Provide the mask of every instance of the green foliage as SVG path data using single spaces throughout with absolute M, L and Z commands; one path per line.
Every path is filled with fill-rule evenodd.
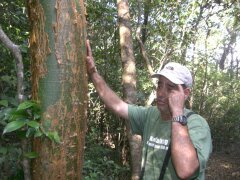
M 6 100 L 0 100 L 0 105 L 5 106 L 3 107 L 8 107 L 8 101 Z
M 89 84 L 90 96 L 90 102 L 89 104 L 91 111 L 88 111 L 89 115 L 88 127 L 88 131 L 86 135 L 86 143 L 84 153 L 84 159 L 83 176 L 85 180 L 92 179 L 123 179 L 130 175 L 130 170 L 128 165 L 122 165 L 120 158 L 120 140 L 118 140 L 117 135 L 121 136 L 123 134 L 123 130 L 120 124 L 116 123 L 120 120 L 110 112 L 106 110 L 104 106 L 97 98 L 95 90 L 91 84 Z M 105 141 L 104 139 L 109 139 Z
M 25 95 L 28 96 L 30 92 L 30 87 L 29 70 L 30 62 L 28 54 L 28 47 L 29 25 L 25 5 L 25 1 L 21 0 L 12 1 L 6 0 L 1 0 L 0 5 L 0 10 L 1 14 L 0 19 L 0 23 L 3 30 L 10 40 L 21 47 L 24 66 L 24 81 Z M 0 99 L 6 99 L 13 104 L 18 105 L 15 99 L 17 86 L 17 80 L 16 63 L 14 58 L 11 52 L 0 42 Z
M 0 179 L 7 179 L 8 176 L 8 179 L 16 179 L 20 180 L 23 179 L 22 169 L 20 161 L 22 153 L 22 151 L 18 143 L 14 142 L 13 142 L 3 145 L 1 142 L 0 151 L 0 170 L 1 168 L 0 175 Z
M 23 120 L 15 120 L 17 121 L 13 121 L 7 124 L 5 128 L 4 127 L 3 136 L 6 132 L 7 133 L 17 130 L 21 128 L 25 125 L 26 125 L 25 121 Z
M 0 145 L 0 152 L 1 156 L 0 161 L 0 167 L 8 167 L 2 174 L 0 171 L 0 178 L 5 176 L 4 173 L 10 175 L 17 176 L 16 172 L 17 173 L 21 173 L 21 159 L 24 157 L 31 159 L 38 157 L 38 155 L 36 152 L 32 152 L 30 147 L 28 152 L 23 152 L 21 149 L 21 145 L 20 140 L 24 138 L 30 141 L 34 138 L 46 137 L 53 142 L 60 143 L 60 139 L 57 132 L 55 131 L 52 132 L 48 130 L 48 126 L 44 126 L 39 123 L 41 118 L 40 113 L 41 113 L 39 104 L 33 101 L 25 101 L 20 104 L 16 107 L 12 107 L 8 106 L 9 102 L 6 100 L 0 100 L 0 133 L 2 132 L 1 140 Z M 5 128 L 2 131 L 1 128 Z
M 13 102 L 10 97 L 15 97 L 16 93 L 16 90 L 14 89 L 18 88 L 16 86 L 17 83 L 16 76 L 12 74 L 14 74 L 14 71 L 10 70 L 8 73 L 8 75 L 2 75 L 0 78 L 0 88 L 1 92 L 0 94 L 0 98 L 4 99 L 8 99 L 8 101 L 11 101 L 12 104 Z M 8 71 L 7 69 L 11 67 L 9 67 L 4 66 L 6 67 L 4 68 L 0 68 L 0 75 L 1 73 L 1 72 Z
M 98 144 L 90 144 L 89 141 L 88 141 L 87 146 L 85 150 L 84 160 L 83 175 L 85 180 L 104 179 L 112 180 L 119 179 L 123 179 L 122 177 L 126 178 L 124 179 L 129 179 L 130 172 L 129 171 L 129 167 L 127 166 L 123 166 L 116 162 L 112 160 L 116 156 L 116 152 L 112 149 L 102 146 Z M 88 140 L 91 139 L 92 138 L 88 136 Z
M 155 88 L 153 84 L 149 79 L 149 75 L 147 74 L 146 70 L 138 69 L 137 75 L 138 73 L 138 77 L 137 88 L 138 86 L 137 97 L 138 101 L 137 104 L 142 105 L 144 105 L 146 101 L 148 98 L 148 97 Z
M 1 0 L 0 5 L 0 10 L 1 14 L 0 19 L 1 25 L 4 30 L 4 31 L 9 33 L 9 38 L 17 44 L 22 42 L 26 40 L 26 38 L 28 35 L 28 27 L 29 29 L 28 23 L 25 5 L 25 2 L 22 0 L 8 1 L 10 0 Z
M 89 107 L 88 130 L 86 140 L 86 147 L 84 155 L 85 162 L 84 163 L 84 179 L 108 179 L 118 179 L 127 168 L 121 164 L 120 158 L 115 158 L 120 156 L 120 149 L 122 145 L 120 142 L 122 140 L 117 138 L 119 134 L 122 138 L 123 130 L 119 123 L 119 118 L 110 113 L 99 99 L 98 95 L 91 82 L 89 85 L 89 97 L 90 95 Z M 119 43 L 119 38 L 117 22 L 117 13 L 116 2 L 106 1 L 98 2 L 94 0 L 87 0 L 87 10 L 88 14 L 87 16 L 89 33 L 89 37 L 93 51 L 93 53 L 98 70 L 107 82 L 110 87 L 121 97 L 121 67 Z M 117 145 L 113 150 L 110 145 L 103 142 L 106 137 L 107 131 L 110 137 L 111 136 L 110 144 Z
M 25 138 L 36 137 L 46 136 L 47 137 L 52 141 L 56 143 L 60 143 L 60 139 L 57 133 L 58 132 L 50 132 L 39 123 L 41 117 L 40 114 L 40 107 L 36 102 L 30 101 L 24 101 L 16 108 L 11 108 L 13 109 L 6 111 L 2 111 L 5 113 L 0 114 L 2 117 L 3 115 L 2 121 L 7 121 L 7 123 L 3 131 L 3 135 L 17 130 L 24 133 L 25 134 Z
M 211 130 L 213 139 L 214 147 L 215 150 L 222 150 L 234 143 L 238 142 L 240 140 L 239 127 L 239 114 L 240 100 L 239 91 L 240 83 L 238 79 L 232 78 L 230 72 L 219 72 L 216 68 L 214 64 L 210 64 L 206 65 L 202 64 L 196 71 L 198 74 L 195 79 L 194 96 L 195 99 L 193 109 L 198 112 L 206 118 L 210 125 Z M 207 73 L 205 70 L 207 65 Z

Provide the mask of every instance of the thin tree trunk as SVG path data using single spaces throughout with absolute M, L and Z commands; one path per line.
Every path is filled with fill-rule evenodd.
M 23 101 L 24 97 L 24 88 L 23 83 L 24 77 L 23 73 L 24 69 L 22 59 L 21 51 L 19 46 L 12 42 L 4 32 L 2 29 L 1 24 L 0 27 L 0 40 L 4 45 L 7 48 L 11 51 L 14 56 L 16 61 L 17 71 L 17 95 L 19 103 L 21 103 Z
M 223 53 L 220 60 L 219 65 L 220 69 L 223 70 L 224 70 L 225 61 L 227 56 L 228 55 L 231 48 L 232 48 L 232 43 L 233 45 L 236 41 L 237 34 L 235 33 L 237 32 L 232 31 L 233 32 L 229 32 L 230 36 L 230 40 L 229 40 L 228 44 L 225 45 L 223 51 Z
M 235 76 L 237 80 L 239 77 L 239 68 L 240 60 L 238 59 L 236 59 L 236 64 L 237 62 L 236 69 L 236 75 Z
M 17 91 L 18 103 L 20 104 L 24 99 L 24 87 L 23 83 L 24 79 L 24 67 L 23 65 L 21 51 L 19 46 L 12 42 L 4 32 L 1 27 L 1 24 L 0 27 L 0 40 L 4 45 L 6 47 L 11 51 L 14 56 L 16 61 L 17 73 Z M 24 173 L 24 179 L 27 180 L 31 180 L 30 167 L 30 161 L 25 157 L 23 157 L 22 162 L 23 169 Z M 21 145 L 22 151 L 23 153 L 27 152 L 30 147 L 29 142 L 27 139 L 22 139 L 21 141 Z
M 34 99 L 40 102 L 42 111 L 42 117 L 41 122 L 45 130 L 53 131 L 57 131 L 60 138 L 61 143 L 57 144 L 47 139 L 38 139 L 34 141 L 33 148 L 40 156 L 33 161 L 33 165 L 32 169 L 33 179 L 60 179 L 64 180 L 69 179 L 82 179 L 83 155 L 83 149 L 85 141 L 87 110 L 87 77 L 85 59 L 86 55 L 85 46 L 86 34 L 85 9 L 82 0 L 53 0 L 49 1 L 39 0 L 28 0 L 28 6 L 29 16 L 31 27 L 30 45 L 32 62 L 32 94 Z
M 127 103 L 131 104 L 135 104 L 137 99 L 136 98 L 136 73 L 135 60 L 133 50 L 133 46 L 131 33 L 131 29 L 129 9 L 128 0 L 119 0 L 117 1 L 118 5 L 118 9 L 119 27 L 120 37 L 121 55 L 123 70 L 122 80 L 123 82 L 123 93 L 124 99 Z M 141 150 L 141 136 L 132 134 L 130 129 L 130 125 L 126 122 L 127 131 L 130 148 L 131 157 L 131 161 L 132 175 L 131 179 L 139 179 L 140 172 Z

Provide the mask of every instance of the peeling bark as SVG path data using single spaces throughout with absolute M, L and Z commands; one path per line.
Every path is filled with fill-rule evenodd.
M 33 98 L 39 101 L 43 110 L 41 124 L 48 124 L 48 131 L 57 131 L 60 137 L 61 143 L 57 144 L 46 139 L 38 139 L 33 142 L 33 149 L 39 153 L 39 157 L 33 163 L 33 179 L 82 179 L 83 155 L 85 141 L 87 111 L 87 90 L 87 74 L 85 60 L 86 55 L 85 46 L 86 35 L 85 8 L 82 0 L 56 0 L 52 1 L 36 0 L 28 1 L 29 18 L 32 26 L 30 40 L 32 63 Z

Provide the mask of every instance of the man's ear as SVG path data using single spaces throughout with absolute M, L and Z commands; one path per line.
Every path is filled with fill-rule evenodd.
M 184 90 L 185 100 L 189 97 L 190 93 L 190 88 L 185 88 Z

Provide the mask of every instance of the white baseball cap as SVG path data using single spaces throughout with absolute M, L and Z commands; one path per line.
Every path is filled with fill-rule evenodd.
M 178 63 L 173 62 L 169 62 L 171 63 L 166 64 L 163 69 L 160 70 L 151 76 L 153 78 L 159 78 L 161 75 L 165 77 L 175 84 L 183 84 L 187 87 L 191 87 L 192 85 L 192 77 L 191 73 L 188 68 Z

